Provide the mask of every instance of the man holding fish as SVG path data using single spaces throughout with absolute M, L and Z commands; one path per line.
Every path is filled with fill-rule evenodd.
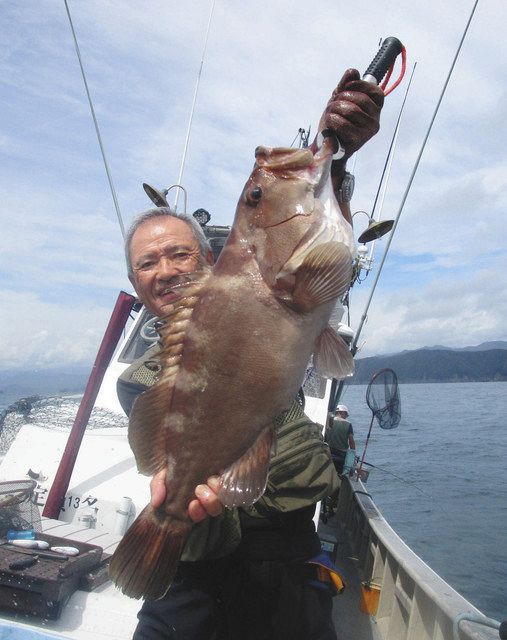
M 346 159 L 377 132 L 384 93 L 376 86 L 361 80 L 358 71 L 348 69 L 334 91 L 318 126 L 327 133 L 319 149 L 315 142 L 310 149 L 275 149 L 257 147 L 255 167 L 240 197 L 233 227 L 217 264 L 211 269 L 212 255 L 203 233 L 196 221 L 165 209 L 153 210 L 136 219 L 126 239 L 128 274 L 141 302 L 161 320 L 159 344 L 128 369 L 118 382 L 119 398 L 130 416 L 129 439 L 140 472 L 152 476 L 152 499 L 123 538 L 112 560 L 110 571 L 115 582 L 128 596 L 145 598 L 134 639 L 280 639 L 331 640 L 336 637 L 331 619 L 331 590 L 318 583 L 315 565 L 307 563 L 321 550 L 312 519 L 316 502 L 336 490 L 336 475 L 319 427 L 310 422 L 295 399 L 311 354 L 318 373 L 341 378 L 353 372 L 349 350 L 327 321 L 350 285 L 354 248 L 350 211 L 343 183 Z M 344 158 L 333 160 L 336 136 L 345 150 Z

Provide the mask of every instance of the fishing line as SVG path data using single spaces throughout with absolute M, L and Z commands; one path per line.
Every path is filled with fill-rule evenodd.
M 404 483 L 414 487 L 424 495 L 429 498 L 433 499 L 434 497 L 424 491 L 416 484 L 405 479 L 386 469 L 372 464 L 365 461 L 364 460 L 362 464 L 373 468 L 381 471 L 390 475 Z
M 403 483 L 415 488 L 426 498 L 432 501 L 432 509 L 436 509 L 441 512 L 445 512 L 445 509 L 439 505 L 438 501 L 434 495 L 428 493 L 420 488 L 416 483 L 408 481 L 400 476 L 382 467 L 377 466 L 367 462 L 363 462 L 363 466 L 364 465 L 368 466 L 392 476 Z
M 187 130 L 185 142 L 177 184 L 181 185 L 189 142 L 196 102 L 204 63 L 213 13 L 215 5 L 215 0 L 213 0 L 209 16 L 201 60 L 196 82 L 189 120 Z M 174 205 L 174 209 L 176 212 L 179 196 L 179 190 L 177 190 Z
M 401 126 L 401 122 L 408 94 L 410 89 L 417 64 L 416 62 L 413 67 L 404 96 L 397 120 L 384 166 L 379 184 L 372 209 L 371 220 L 375 219 L 375 212 L 379 196 L 382 190 L 382 195 L 378 210 L 378 220 L 380 220 L 382 214 L 383 206 L 395 154 L 395 149 L 399 133 Z M 374 248 L 376 241 L 375 239 L 371 244 L 368 260 L 370 263 L 373 258 Z
M 293 147 L 295 143 L 299 136 L 300 138 L 301 136 L 300 130 L 299 130 L 292 142 L 289 146 L 292 148 Z
M 66 10 L 74 42 L 75 48 L 79 63 L 91 112 L 100 149 L 112 196 L 121 232 L 124 239 L 125 237 L 125 230 L 112 178 L 110 172 L 102 140 L 100 131 L 86 77 L 80 53 L 80 51 L 67 0 L 64 0 Z

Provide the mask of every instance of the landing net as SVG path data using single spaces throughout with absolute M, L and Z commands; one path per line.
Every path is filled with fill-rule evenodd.
M 33 500 L 33 494 L 37 483 L 32 480 L 20 480 L 16 481 L 0 482 L 0 536 L 5 537 L 8 530 L 26 530 L 33 529 L 36 531 L 41 531 L 41 520 L 39 511 Z
M 401 404 L 397 378 L 395 373 L 392 369 L 386 368 L 377 372 L 372 378 L 368 386 L 366 397 L 366 401 L 370 409 L 373 413 L 382 429 L 393 429 L 397 427 L 401 419 Z

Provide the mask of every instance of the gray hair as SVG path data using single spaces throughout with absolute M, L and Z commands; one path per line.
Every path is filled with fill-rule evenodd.
M 128 276 L 133 273 L 133 269 L 130 254 L 130 248 L 132 239 L 137 229 L 149 220 L 159 217 L 173 217 L 183 221 L 189 226 L 194 236 L 198 243 L 201 254 L 206 259 L 211 248 L 208 239 L 207 239 L 201 226 L 193 216 L 186 214 L 178 214 L 168 207 L 157 207 L 138 214 L 133 221 L 126 234 L 124 245 Z

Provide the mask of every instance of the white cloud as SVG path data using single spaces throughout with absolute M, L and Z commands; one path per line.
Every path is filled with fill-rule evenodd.
M 439 344 L 452 347 L 463 347 L 487 341 L 507 338 L 505 319 L 507 315 L 507 294 L 504 287 L 499 288 L 498 281 L 491 274 L 504 274 L 507 264 L 506 258 L 492 258 L 487 268 L 479 270 L 470 276 L 460 276 L 459 272 L 439 278 L 424 286 L 407 286 L 393 291 L 380 285 L 374 296 L 366 323 L 358 344 L 362 345 L 360 356 L 374 355 L 381 353 L 400 351 L 400 341 L 404 350 Z M 363 312 L 368 292 L 366 288 L 354 294 L 354 326 L 358 325 L 359 315 Z M 384 277 L 387 282 L 391 276 L 387 267 Z
M 16 368 L 21 365 L 33 369 L 70 364 L 90 364 L 95 357 L 114 303 L 114 297 L 111 297 L 110 306 L 82 304 L 77 301 L 71 306 L 45 302 L 43 297 L 32 293 L 18 293 L 3 289 L 0 294 L 2 298 L 2 330 L 0 334 L 0 349 L 2 353 L 2 369 Z
M 329 0 L 311 6 L 298 0 L 275 3 L 259 0 L 254 12 L 239 0 L 217 0 L 194 119 L 184 179 L 189 195 L 189 211 L 205 206 L 219 224 L 231 223 L 240 191 L 252 168 L 254 148 L 259 144 L 288 145 L 301 127 L 313 125 L 345 67 L 366 68 L 381 36 L 396 35 L 407 45 L 409 70 L 416 59 L 418 64 L 405 113 L 383 215 L 392 218 L 398 206 L 470 9 L 460 1 L 415 3 L 406 11 L 406 2 L 358 0 L 351 12 Z M 119 232 L 63 5 L 49 0 L 3 1 L 0 28 L 0 99 L 3 115 L 0 127 L 1 267 L 4 285 L 38 311 L 67 314 L 69 301 L 79 296 L 90 332 L 100 333 L 100 322 L 83 308 L 102 308 L 120 287 L 127 287 Z M 376 343 L 397 351 L 418 342 L 431 344 L 444 307 L 433 301 L 425 315 L 409 301 L 412 282 L 437 300 L 451 299 L 462 271 L 465 283 L 482 275 L 492 298 L 506 283 L 495 261 L 501 260 L 505 244 L 504 220 L 507 171 L 504 159 L 505 56 L 500 55 L 506 11 L 504 2 L 493 0 L 479 6 L 403 213 L 389 261 L 397 270 L 386 282 L 379 323 L 388 318 L 389 341 L 377 336 Z M 186 3 L 171 1 L 91 0 L 85 3 L 70 0 L 70 7 L 124 221 L 150 206 L 140 182 L 164 188 L 176 182 L 210 6 L 209 0 Z M 380 132 L 359 155 L 356 166 L 357 188 L 353 208 L 370 210 L 404 90 L 403 86 L 387 98 Z M 485 295 L 463 299 L 462 340 L 471 342 L 478 334 L 473 319 L 493 338 L 505 334 L 505 322 L 495 310 L 484 317 Z M 12 364 L 26 362 L 46 344 L 49 355 L 58 340 L 49 320 L 46 333 L 34 333 L 33 344 L 10 354 Z M 22 326 L 17 341 L 11 324 L 8 343 L 17 344 L 29 334 Z

